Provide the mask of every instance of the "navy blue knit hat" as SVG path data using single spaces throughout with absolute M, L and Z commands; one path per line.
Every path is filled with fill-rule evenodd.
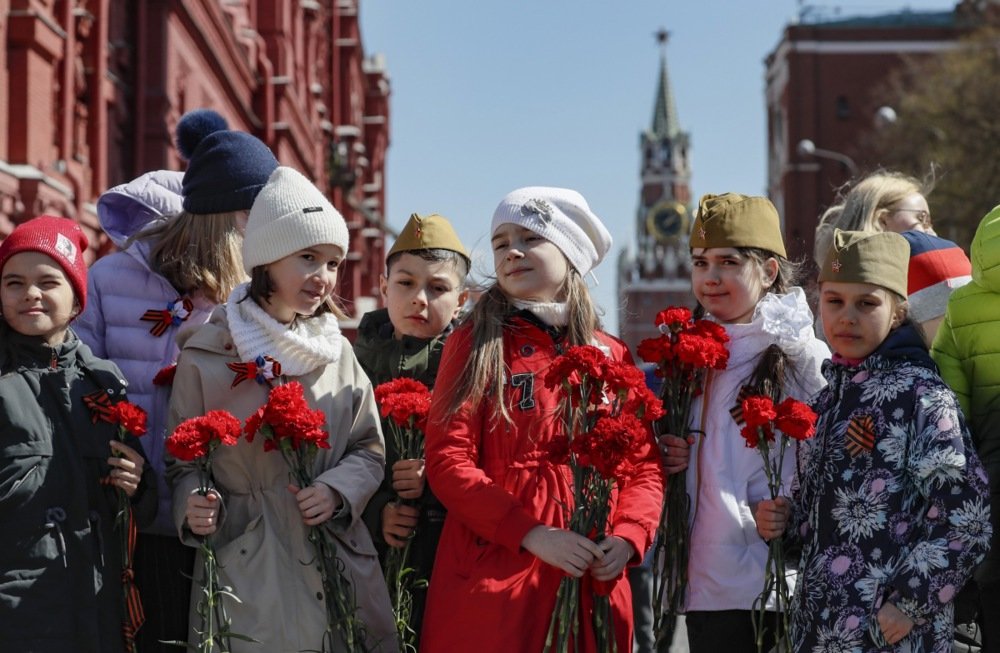
M 256 196 L 278 164 L 271 150 L 257 138 L 245 132 L 230 130 L 224 118 L 212 110 L 198 109 L 185 114 L 178 123 L 176 133 L 177 146 L 181 156 L 189 162 L 182 183 L 183 209 L 194 214 L 222 213 L 250 209 Z

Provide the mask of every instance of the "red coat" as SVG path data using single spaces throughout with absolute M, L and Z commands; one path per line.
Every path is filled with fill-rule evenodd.
M 502 336 L 508 380 L 503 393 L 514 424 L 493 417 L 492 403 L 486 400 L 475 412 L 466 407 L 447 417 L 444 391 L 451 381 L 460 378 L 471 351 L 471 328 L 467 323 L 450 337 L 444 349 L 426 439 L 426 458 L 429 483 L 448 511 L 432 575 L 420 649 L 429 653 L 476 649 L 477 653 L 526 651 L 536 653 L 542 650 L 562 571 L 541 561 L 519 545 L 528 531 L 541 523 L 566 528 L 566 507 L 574 504 L 570 468 L 546 461 L 545 446 L 562 431 L 556 412 L 559 394 L 543 385 L 544 374 L 558 353 L 551 336 L 539 326 L 516 317 Z M 628 540 L 639 554 L 631 562 L 637 564 L 649 547 L 659 517 L 663 490 L 661 467 L 651 439 L 641 455 L 642 463 L 633 481 L 614 497 L 609 532 Z M 624 574 L 615 582 L 611 595 L 619 651 L 631 651 L 632 613 L 629 583 Z M 610 358 L 632 361 L 623 342 L 599 332 L 600 343 L 610 349 Z M 586 575 L 581 594 L 588 597 L 591 578 Z M 581 650 L 594 651 L 593 642 L 584 641 Z M 589 615 L 590 601 L 584 601 L 583 610 Z

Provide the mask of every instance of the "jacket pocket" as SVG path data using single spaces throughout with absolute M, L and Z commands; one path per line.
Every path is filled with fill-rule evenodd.
M 216 551 L 216 556 L 220 567 L 225 567 L 230 563 L 239 566 L 245 565 L 249 561 L 253 559 L 263 546 L 264 530 L 261 523 L 264 515 L 259 515 L 248 522 L 242 533 L 230 541 L 218 547 Z
M 8 460 L 3 466 L 3 470 L 0 474 L 0 502 L 6 501 L 17 494 L 19 489 L 25 491 L 37 485 L 43 475 L 43 466 L 48 456 L 27 456 Z

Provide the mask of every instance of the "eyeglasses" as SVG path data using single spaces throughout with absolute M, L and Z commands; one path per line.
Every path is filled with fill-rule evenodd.
M 900 209 L 889 209 L 892 213 L 905 212 L 914 213 L 919 223 L 923 225 L 927 225 L 930 224 L 930 215 L 928 210 L 899 208 Z

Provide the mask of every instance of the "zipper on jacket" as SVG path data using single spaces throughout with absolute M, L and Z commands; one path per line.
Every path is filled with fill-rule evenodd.
M 41 463 L 39 462 L 29 468 L 25 474 L 15 482 L 10 489 L 1 499 L 6 499 L 12 496 L 21 485 L 37 470 Z
M 68 564 L 66 544 L 62 528 L 62 524 L 66 518 L 66 511 L 61 507 L 49 507 L 46 512 L 46 520 L 45 527 L 53 531 L 53 535 L 57 542 L 58 549 L 64 565 L 64 568 L 68 568 Z

